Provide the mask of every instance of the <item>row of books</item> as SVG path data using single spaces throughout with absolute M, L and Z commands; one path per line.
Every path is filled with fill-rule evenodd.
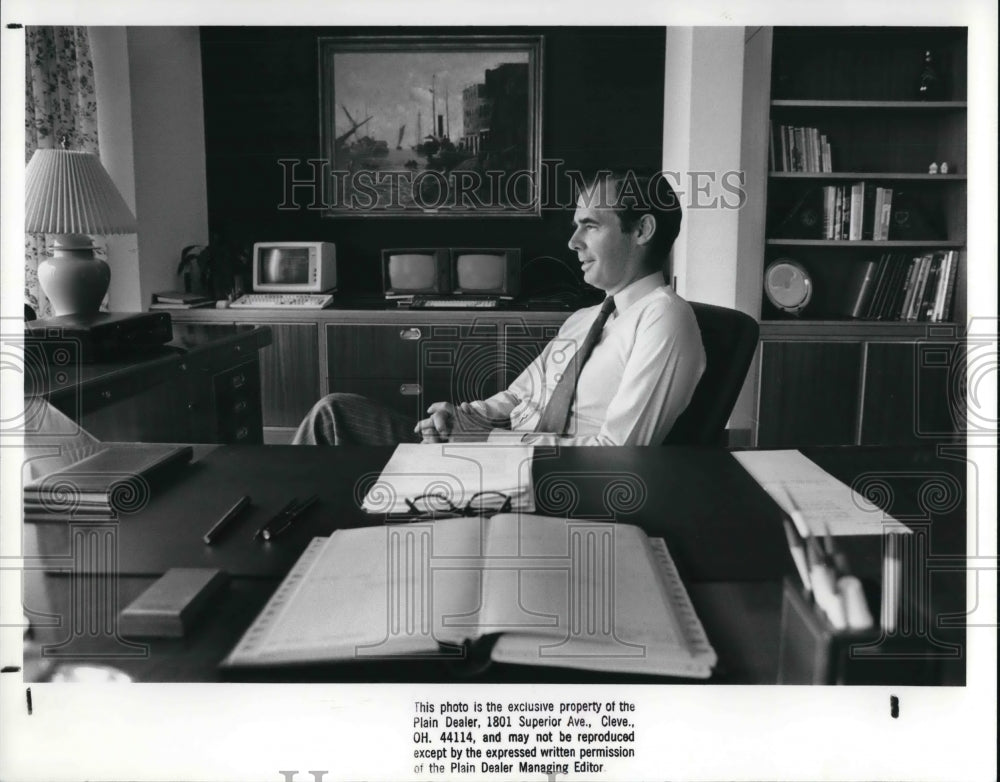
M 771 126 L 770 165 L 772 171 L 828 173 L 833 172 L 831 148 L 826 135 L 821 134 L 817 128 L 781 125 Z
M 959 260 L 957 250 L 948 250 L 910 257 L 900 253 L 886 253 L 877 261 L 872 260 L 861 265 L 851 289 L 854 293 L 851 318 L 870 320 L 942 322 L 951 318 Z
M 893 189 L 876 187 L 874 193 L 874 204 L 871 203 L 872 189 L 862 181 L 848 186 L 823 186 L 823 220 L 824 238 L 830 240 L 855 240 L 870 239 L 879 241 L 888 239 L 892 216 Z

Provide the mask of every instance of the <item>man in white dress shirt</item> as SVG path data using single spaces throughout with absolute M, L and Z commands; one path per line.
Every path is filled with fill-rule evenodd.
M 302 423 L 294 441 L 300 443 L 386 444 L 418 438 L 424 442 L 479 441 L 549 445 L 659 445 L 687 406 L 707 363 L 699 329 L 690 305 L 664 284 L 663 269 L 680 226 L 681 214 L 677 199 L 664 177 L 639 177 L 626 171 L 597 177 L 579 195 L 573 220 L 574 230 L 568 245 L 579 257 L 585 282 L 605 292 L 614 301 L 599 305 L 572 314 L 540 355 L 507 389 L 487 399 L 454 405 L 448 402 L 435 402 L 410 433 L 402 428 L 399 415 L 353 395 L 333 394 L 318 403 Z M 577 372 L 575 388 L 563 389 L 564 402 L 560 411 L 547 410 L 566 371 Z M 573 368 L 577 352 L 589 353 Z

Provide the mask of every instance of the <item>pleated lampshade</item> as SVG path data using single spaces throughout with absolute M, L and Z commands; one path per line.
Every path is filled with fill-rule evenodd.
M 40 149 L 35 151 L 25 171 L 25 232 L 53 235 L 52 256 L 38 262 L 37 272 L 39 284 L 51 303 L 56 316 L 92 316 L 98 313 L 110 283 L 110 269 L 105 260 L 95 257 L 92 235 L 134 233 L 137 229 L 135 218 L 97 157 L 89 153 L 64 149 Z
M 135 218 L 98 158 L 91 153 L 61 149 L 37 149 L 29 162 L 25 174 L 25 231 L 31 233 L 62 234 L 113 234 L 134 233 L 137 229 Z

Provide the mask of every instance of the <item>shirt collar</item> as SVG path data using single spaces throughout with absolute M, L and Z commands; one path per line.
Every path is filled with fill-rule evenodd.
M 655 272 L 633 282 L 614 295 L 615 303 L 614 318 L 623 313 L 626 309 L 639 300 L 656 289 L 664 285 L 664 280 L 661 272 Z

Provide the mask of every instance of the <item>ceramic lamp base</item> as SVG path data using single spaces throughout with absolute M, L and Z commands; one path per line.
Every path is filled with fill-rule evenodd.
M 86 244 L 78 240 L 82 237 L 73 236 L 73 241 L 58 241 L 54 244 L 53 257 L 39 263 L 38 270 L 39 285 L 51 303 L 55 316 L 70 315 L 88 315 L 97 313 L 109 287 L 110 279 L 110 269 L 107 263 L 94 257 L 92 243 L 85 236 Z

